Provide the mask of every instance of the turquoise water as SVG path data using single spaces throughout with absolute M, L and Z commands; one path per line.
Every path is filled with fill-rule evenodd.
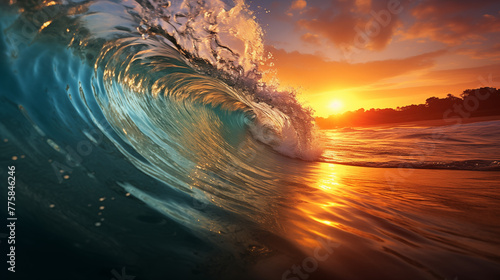
M 6 279 L 126 279 L 123 274 L 142 279 L 380 279 L 496 279 L 500 274 L 498 168 L 499 121 L 464 125 L 457 132 L 456 127 L 418 127 L 316 131 L 311 112 L 297 101 L 293 93 L 281 92 L 260 82 L 259 63 L 265 63 L 261 30 L 246 6 L 215 1 L 66 1 L 28 1 L 1 6 L 0 65 L 1 166 L 16 165 L 17 253 L 17 272 Z M 431 138 L 438 133 L 447 137 Z M 7 201 L 3 191 L 0 200 Z

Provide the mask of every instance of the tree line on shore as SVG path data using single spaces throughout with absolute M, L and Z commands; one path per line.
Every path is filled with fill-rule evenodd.
M 373 109 L 366 110 L 362 108 L 355 111 L 349 111 L 342 114 L 332 115 L 326 118 L 319 117 L 315 119 L 319 127 L 324 129 L 340 127 L 363 126 L 430 120 L 460 118 L 482 117 L 491 116 L 500 116 L 500 90 L 495 88 L 487 87 L 465 90 L 459 97 L 449 94 L 444 98 L 432 97 L 428 98 L 424 104 L 414 104 L 402 107 L 379 109 Z

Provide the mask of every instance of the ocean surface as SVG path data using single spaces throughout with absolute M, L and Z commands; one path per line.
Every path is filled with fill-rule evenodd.
M 500 121 L 490 121 L 467 123 L 465 119 L 446 126 L 433 126 L 422 124 L 401 124 L 390 127 L 341 128 L 323 131 L 322 135 L 325 151 L 320 158 L 321 161 L 351 165 L 375 167 L 406 168 L 443 169 L 489 171 L 500 171 Z
M 441 126 L 408 126 L 317 130 L 311 110 L 298 102 L 295 94 L 262 82 L 259 67 L 269 62 L 262 40 L 262 31 L 245 2 L 215 1 L 18 1 L 0 2 L 0 168 L 6 186 L 9 166 L 15 166 L 16 273 L 7 271 L 7 229 L 0 230 L 0 242 L 2 279 L 294 279 L 500 279 L 500 121 Z M 2 221 L 6 222 L 7 189 L 0 193 Z

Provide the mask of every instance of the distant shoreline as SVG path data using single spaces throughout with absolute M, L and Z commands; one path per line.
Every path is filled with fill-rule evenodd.
M 399 127 L 403 126 L 408 127 L 416 126 L 414 127 L 423 126 L 441 126 L 454 125 L 458 123 L 454 120 L 448 120 L 448 122 L 443 119 L 436 119 L 434 120 L 408 121 L 404 122 L 384 123 L 374 124 L 357 125 L 347 126 L 339 126 L 335 128 L 320 128 L 323 130 L 351 127 L 357 127 L 361 128 L 370 127 L 378 127 L 382 128 L 389 127 Z M 494 116 L 475 117 L 465 118 L 461 118 L 461 124 L 466 124 L 470 123 L 483 122 L 491 121 L 500 120 L 500 115 L 496 115 Z
M 464 90 L 459 98 L 449 93 L 445 98 L 431 97 L 427 98 L 423 104 L 415 104 L 394 108 L 372 108 L 368 110 L 361 108 L 355 111 L 348 111 L 341 114 L 330 115 L 329 117 L 317 117 L 316 122 L 319 127 L 323 129 L 345 127 L 366 127 L 381 126 L 416 125 L 439 126 L 452 125 L 458 122 L 465 123 L 478 122 L 492 120 L 500 120 L 500 90 L 495 88 L 487 87 Z

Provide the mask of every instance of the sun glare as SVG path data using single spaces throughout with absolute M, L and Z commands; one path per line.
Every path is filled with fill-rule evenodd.
M 334 113 L 340 113 L 342 110 L 344 106 L 344 104 L 339 100 L 332 100 L 329 105 L 329 109 Z

